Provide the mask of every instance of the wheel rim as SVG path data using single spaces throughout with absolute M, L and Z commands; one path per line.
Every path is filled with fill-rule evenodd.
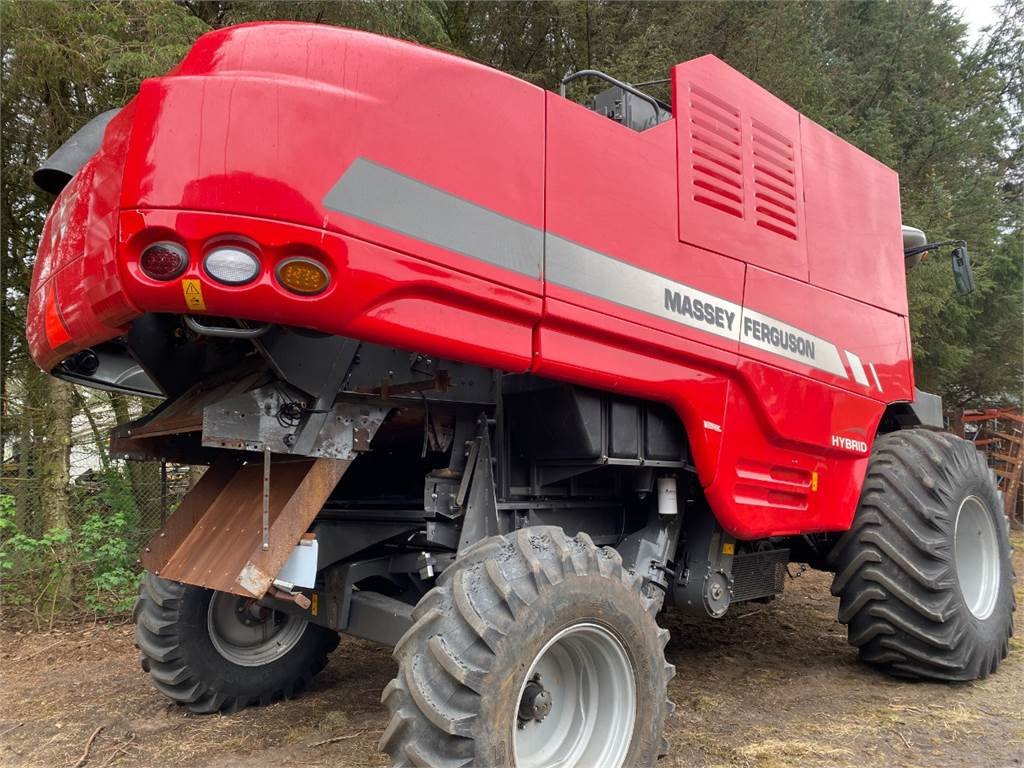
M 520 709 L 512 724 L 515 763 L 518 768 L 618 768 L 624 761 L 632 738 L 636 713 L 636 687 L 633 666 L 621 642 L 605 627 L 592 623 L 580 623 L 564 629 L 551 638 L 533 661 L 519 694 Z
M 956 519 L 954 535 L 954 559 L 959 586 L 966 605 L 973 615 L 979 619 L 986 619 L 993 611 L 997 602 L 1000 570 L 998 537 L 992 516 L 979 498 L 973 495 L 968 497 L 961 503 Z
M 208 611 L 208 633 L 214 648 L 226 659 L 241 666 L 260 666 L 273 662 L 287 654 L 299 642 L 309 624 L 305 619 L 258 605 L 253 600 L 222 592 L 216 592 L 211 598 Z

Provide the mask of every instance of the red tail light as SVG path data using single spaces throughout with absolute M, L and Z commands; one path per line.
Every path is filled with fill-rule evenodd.
M 171 280 L 184 272 L 188 264 L 188 258 L 187 253 L 183 247 L 175 243 L 169 242 L 158 242 L 147 247 L 143 252 L 140 259 L 140 266 L 143 272 L 151 278 L 163 281 Z
M 46 290 L 46 294 L 44 314 L 44 326 L 47 342 L 52 350 L 57 351 L 71 340 L 70 334 L 60 314 L 56 298 L 55 282 L 51 280 L 50 284 Z

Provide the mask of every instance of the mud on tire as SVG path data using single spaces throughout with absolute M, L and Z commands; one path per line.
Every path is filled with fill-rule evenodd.
M 534 527 L 483 540 L 472 547 L 440 576 L 436 587 L 421 599 L 413 614 L 415 623 L 398 643 L 393 654 L 399 664 L 398 676 L 386 687 L 382 698 L 392 716 L 379 744 L 395 766 L 513 766 L 518 708 L 531 666 L 552 639 L 574 627 L 599 625 L 618 639 L 631 665 L 636 692 L 635 719 L 624 727 L 625 766 L 649 766 L 668 749 L 661 732 L 673 706 L 666 698 L 667 683 L 675 673 L 663 656 L 669 633 L 655 623 L 656 603 L 641 592 L 641 578 L 623 567 L 620 555 L 612 548 L 597 548 L 584 533 L 570 539 L 557 527 Z M 557 707 L 558 690 L 551 694 Z
M 848 638 L 863 660 L 895 676 L 956 681 L 984 678 L 1006 657 L 1013 626 L 1013 572 L 1007 522 L 993 476 L 983 457 L 971 443 L 949 434 L 907 429 L 877 439 L 852 528 L 838 542 L 829 557 L 835 574 L 831 592 L 840 598 L 839 620 L 848 626 Z M 977 543 L 983 539 L 992 542 L 987 548 Z
M 297 695 L 327 663 L 327 655 L 339 644 L 338 633 L 309 623 L 287 652 L 267 664 L 243 665 L 232 662 L 218 651 L 210 637 L 209 620 L 211 599 L 222 593 L 163 579 L 145 572 L 134 611 L 136 626 L 136 646 L 141 652 L 141 664 L 158 690 L 172 700 L 197 713 L 233 712 L 250 705 L 264 705 Z

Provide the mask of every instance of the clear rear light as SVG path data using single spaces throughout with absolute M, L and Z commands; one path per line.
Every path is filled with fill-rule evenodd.
M 171 280 L 184 272 L 188 264 L 188 256 L 186 250 L 182 246 L 172 242 L 163 241 L 152 244 L 144 249 L 140 258 L 140 267 L 144 274 L 153 279 L 164 281 Z
M 213 279 L 223 284 L 233 286 L 244 285 L 256 279 L 260 271 L 260 262 L 255 253 L 241 246 L 235 245 L 218 246 L 206 254 L 204 261 L 204 267 L 207 274 Z

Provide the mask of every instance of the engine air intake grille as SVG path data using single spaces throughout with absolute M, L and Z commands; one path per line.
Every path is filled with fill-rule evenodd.
M 749 117 L 718 96 L 691 83 L 688 88 L 691 180 L 691 190 L 694 201 L 735 217 L 752 221 L 756 226 L 792 240 L 799 239 L 798 208 L 800 202 L 796 166 L 796 149 L 793 140 L 758 120 Z
M 690 84 L 690 123 L 693 199 L 698 202 L 739 218 L 743 218 L 744 196 L 741 119 L 738 110 L 714 95 Z
M 798 199 L 796 181 L 794 148 L 791 140 L 756 120 L 751 120 L 755 222 L 759 226 L 794 240 L 798 237 L 797 213 Z

